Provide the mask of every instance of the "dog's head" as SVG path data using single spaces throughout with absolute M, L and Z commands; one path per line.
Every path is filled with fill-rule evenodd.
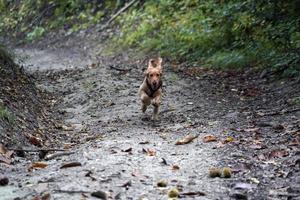
M 146 79 L 147 77 L 147 82 L 148 82 L 152 90 L 156 90 L 161 86 L 162 70 L 162 58 L 158 57 L 160 58 L 152 59 L 150 59 L 148 63 L 148 67 L 145 73 Z

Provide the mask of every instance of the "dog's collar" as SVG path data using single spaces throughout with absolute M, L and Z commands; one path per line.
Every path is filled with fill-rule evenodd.
M 146 92 L 149 97 L 153 97 L 154 93 L 159 90 L 162 86 L 162 81 L 159 81 L 159 85 L 154 91 L 152 88 L 150 82 L 149 84 L 147 77 L 146 79 L 146 83 L 150 91 L 150 95 L 148 92 Z

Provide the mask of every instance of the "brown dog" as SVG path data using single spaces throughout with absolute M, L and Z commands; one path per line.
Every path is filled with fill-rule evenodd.
M 162 64 L 162 60 L 160 57 L 156 59 L 150 59 L 148 63 L 148 67 L 145 72 L 144 75 L 145 77 L 143 82 L 139 89 L 138 93 L 140 97 L 142 103 L 142 107 L 141 107 L 143 114 L 146 110 L 147 108 L 151 103 L 154 107 L 152 120 L 156 120 L 158 117 L 159 107 L 161 103 L 162 91 L 162 69 L 161 62 Z

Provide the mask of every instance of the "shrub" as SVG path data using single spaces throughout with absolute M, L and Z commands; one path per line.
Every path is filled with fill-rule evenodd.
M 300 75 L 299 63 L 300 59 L 299 55 L 300 39 L 300 17 L 297 13 L 300 8 L 300 5 L 297 0 L 286 1 L 228 0 L 182 0 L 178 1 L 164 0 L 149 0 L 144 3 L 142 7 L 134 8 L 120 17 L 118 22 L 121 28 L 120 32 L 114 39 L 116 46 L 123 48 L 134 47 L 145 52 L 149 51 L 153 51 L 177 60 L 197 61 L 206 66 L 221 68 L 259 67 L 268 68 L 286 75 Z

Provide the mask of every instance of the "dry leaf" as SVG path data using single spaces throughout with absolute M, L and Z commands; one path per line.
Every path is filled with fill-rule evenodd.
M 146 149 L 145 151 L 148 156 L 156 156 L 156 151 L 153 149 Z
M 7 164 L 11 164 L 12 161 L 11 158 L 14 152 L 15 151 L 7 150 L 6 147 L 2 144 L 0 144 L 0 162 L 6 163 Z
M 178 170 L 181 168 L 177 165 L 172 165 L 172 170 L 175 170 L 173 171 Z
M 65 143 L 63 147 L 63 149 L 70 149 L 73 145 L 73 143 Z
M 189 135 L 184 138 L 176 142 L 175 145 L 182 145 L 187 144 L 191 142 L 199 136 L 197 135 L 198 136 Z
M 0 164 L 2 162 L 7 164 L 10 165 L 12 161 L 10 160 L 12 159 L 8 158 L 4 155 L 0 155 Z
M 40 169 L 45 168 L 49 165 L 47 163 L 41 162 L 34 162 L 36 163 L 32 163 L 28 169 L 28 171 L 32 171 L 32 169 Z
M 60 169 L 74 167 L 80 166 L 83 165 L 79 162 L 70 162 L 72 163 L 67 163 L 62 165 L 60 168 Z
M 7 151 L 6 147 L 2 144 L 0 142 L 0 154 L 5 154 Z
M 90 64 L 89 68 L 94 68 L 98 65 L 95 63 L 91 63 L 93 64 Z
M 211 135 L 207 135 L 203 137 L 203 142 L 207 143 L 208 142 L 212 142 L 217 141 L 217 138 L 215 136 Z
M 28 137 L 30 143 L 36 146 L 40 146 L 38 147 L 42 146 L 42 139 L 39 138 L 31 135 Z

